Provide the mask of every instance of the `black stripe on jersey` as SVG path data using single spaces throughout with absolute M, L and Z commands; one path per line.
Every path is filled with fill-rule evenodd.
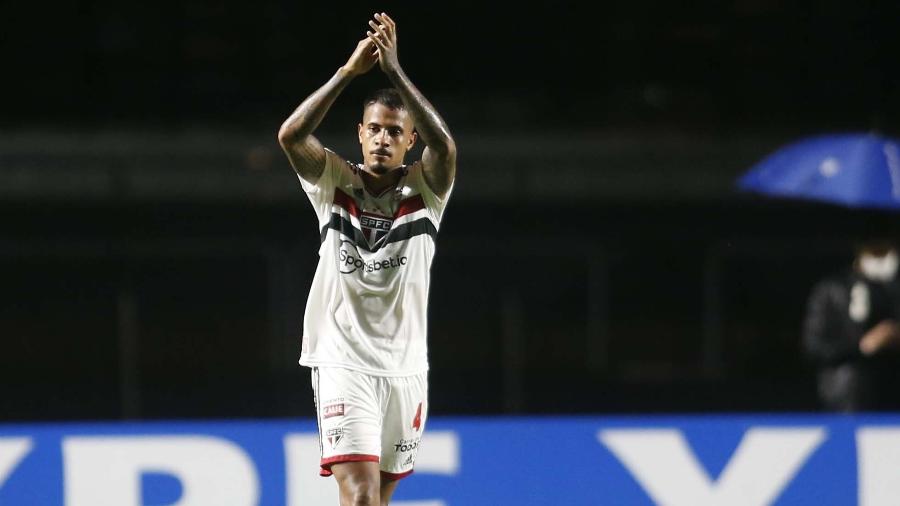
M 367 251 L 372 252 L 368 247 L 367 240 L 361 230 L 357 228 L 347 219 L 336 213 L 332 213 L 330 222 L 322 228 L 320 235 L 320 243 L 324 242 L 326 238 L 329 229 L 336 230 L 349 239 L 356 246 Z
M 377 251 L 382 245 L 406 240 L 419 235 L 427 234 L 434 239 L 437 234 L 437 230 L 429 218 L 424 217 L 402 225 L 390 230 L 374 248 L 370 248 L 364 234 L 347 219 L 336 213 L 332 213 L 331 220 L 327 225 L 322 228 L 320 236 L 320 243 L 325 241 L 329 229 L 338 231 L 357 247 L 368 252 Z
M 384 244 L 387 244 L 402 241 L 418 235 L 426 234 L 430 236 L 434 239 L 437 235 L 437 231 L 430 219 L 425 217 L 406 223 L 390 230 L 384 240 Z

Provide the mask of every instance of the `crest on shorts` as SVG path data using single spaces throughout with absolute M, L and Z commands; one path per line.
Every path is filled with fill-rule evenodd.
M 329 443 L 333 449 L 337 447 L 340 442 L 348 432 L 347 430 L 341 427 L 330 429 L 326 432 L 326 437 Z
M 417 410 L 415 416 L 412 423 L 412 427 L 417 431 L 420 431 L 421 427 L 422 403 L 423 402 L 419 402 Z

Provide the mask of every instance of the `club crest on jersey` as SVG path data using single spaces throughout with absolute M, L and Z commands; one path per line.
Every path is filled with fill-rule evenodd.
M 360 226 L 364 236 L 370 245 L 374 244 L 389 232 L 393 223 L 393 219 L 375 214 L 365 212 L 361 212 L 359 218 Z

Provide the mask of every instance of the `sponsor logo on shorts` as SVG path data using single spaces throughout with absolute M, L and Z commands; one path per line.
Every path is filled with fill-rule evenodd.
M 345 412 L 345 407 L 343 403 L 338 403 L 334 404 L 326 405 L 323 408 L 323 419 L 327 419 L 333 417 L 344 416 Z
M 406 265 L 408 261 L 408 257 L 399 255 L 378 261 L 366 261 L 361 258 L 358 252 L 353 244 L 346 240 L 341 243 L 339 254 L 340 273 L 349 274 L 359 270 L 366 273 L 370 273 L 375 272 L 398 268 Z
M 328 441 L 332 448 L 336 448 L 340 442 L 349 431 L 341 427 L 340 427 L 327 430 L 326 437 Z
M 409 439 L 402 439 L 394 445 L 395 449 L 395 453 L 404 453 L 410 451 L 416 450 L 418 448 L 420 441 L 420 437 Z
M 322 409 L 322 418 L 325 419 L 338 416 L 343 416 L 345 413 L 345 399 L 341 397 L 328 399 L 321 403 Z

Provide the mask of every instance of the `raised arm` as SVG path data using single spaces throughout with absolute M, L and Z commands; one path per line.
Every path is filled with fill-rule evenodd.
M 378 50 L 378 59 L 380 67 L 401 95 L 406 106 L 414 121 L 419 136 L 426 145 L 422 159 L 424 176 L 431 189 L 442 198 L 449 190 L 455 177 L 456 163 L 456 145 L 445 122 L 432 105 L 414 85 L 399 64 L 397 53 L 397 40 L 396 23 L 384 13 L 374 15 L 374 21 L 368 21 L 373 30 L 366 33 Z
M 325 162 L 325 151 L 321 143 L 312 135 L 338 96 L 352 79 L 369 71 L 377 59 L 376 48 L 370 39 L 363 39 L 359 43 L 346 64 L 340 68 L 329 81 L 304 100 L 290 116 L 283 123 L 278 134 L 278 140 L 298 175 L 310 183 L 316 183 L 324 170 Z

